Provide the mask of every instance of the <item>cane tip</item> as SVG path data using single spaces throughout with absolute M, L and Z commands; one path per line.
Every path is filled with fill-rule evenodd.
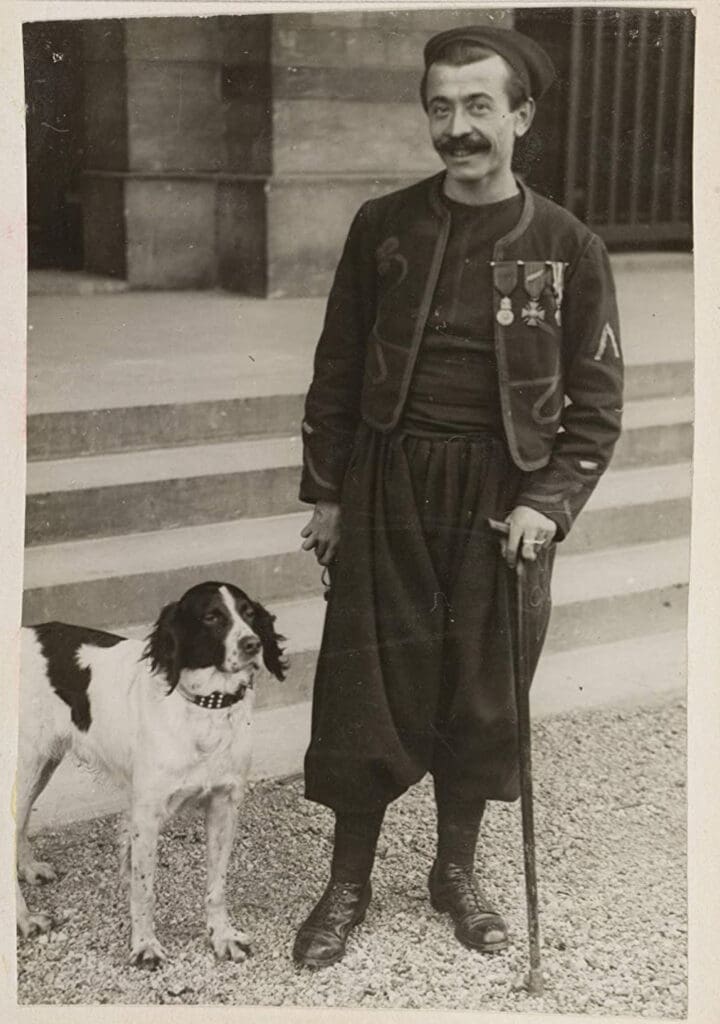
M 541 971 L 538 969 L 531 969 L 528 973 L 526 980 L 526 987 L 529 994 L 535 996 L 539 996 L 543 994 L 544 988 L 544 980 Z
M 531 969 L 527 972 L 521 972 L 516 975 L 512 983 L 512 989 L 515 991 L 525 991 L 532 996 L 541 996 L 544 991 L 544 979 L 540 970 L 536 969 Z

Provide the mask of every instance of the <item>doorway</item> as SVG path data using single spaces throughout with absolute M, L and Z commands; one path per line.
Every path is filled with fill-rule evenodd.
M 81 175 L 84 163 L 84 93 L 81 24 L 70 22 L 36 22 L 23 25 L 26 120 L 28 259 L 29 269 L 47 269 L 78 270 L 83 268 L 83 235 L 81 193 Z

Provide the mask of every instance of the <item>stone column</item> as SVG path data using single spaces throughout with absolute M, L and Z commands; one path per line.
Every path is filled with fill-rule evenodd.
M 188 18 L 144 18 L 85 23 L 87 127 L 90 141 L 85 178 L 86 269 L 125 275 L 132 287 L 159 288 L 207 287 L 216 284 L 216 177 L 225 164 L 224 127 L 220 88 L 219 32 L 216 19 Z

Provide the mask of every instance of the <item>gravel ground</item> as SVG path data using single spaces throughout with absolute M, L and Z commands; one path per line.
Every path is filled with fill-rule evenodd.
M 326 883 L 332 814 L 304 800 L 299 779 L 255 784 L 248 795 L 230 869 L 230 905 L 237 921 L 254 936 L 254 956 L 243 963 L 215 963 L 203 937 L 204 835 L 200 817 L 189 814 L 170 822 L 161 840 L 156 922 L 159 937 L 171 956 L 168 964 L 153 973 L 126 966 L 130 934 L 126 898 L 116 878 L 114 818 L 99 819 L 35 837 L 36 856 L 53 861 L 60 881 L 39 890 L 27 887 L 29 907 L 49 910 L 58 920 L 56 932 L 20 944 L 18 961 L 20 1003 L 159 1003 L 384 1007 L 578 1012 L 683 1017 L 686 1012 L 685 712 L 678 700 L 649 708 L 564 714 L 535 725 L 536 821 L 544 967 L 548 980 L 543 998 L 531 997 L 516 985 L 527 955 L 519 805 L 491 804 L 478 857 L 478 872 L 507 915 L 512 944 L 506 952 L 487 957 L 467 950 L 454 941 L 448 919 L 430 909 L 425 880 L 433 856 L 434 824 L 431 787 L 427 779 L 389 809 L 374 875 L 375 896 L 365 923 L 352 934 L 344 961 L 319 973 L 296 968 L 289 957 L 294 931 Z

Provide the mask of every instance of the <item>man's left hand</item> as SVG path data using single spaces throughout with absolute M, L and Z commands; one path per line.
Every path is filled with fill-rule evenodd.
M 502 540 L 502 554 L 511 568 L 515 567 L 519 551 L 521 558 L 531 561 L 535 560 L 539 549 L 550 544 L 557 530 L 556 524 L 550 519 L 534 509 L 519 504 L 505 519 L 510 528 L 508 536 Z

